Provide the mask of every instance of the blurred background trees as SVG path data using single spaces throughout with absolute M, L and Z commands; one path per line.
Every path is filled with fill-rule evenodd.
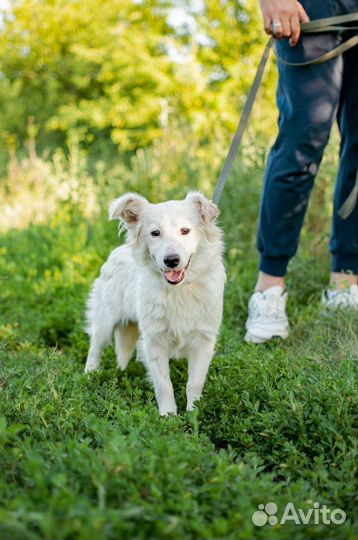
M 12 0 L 3 12 L 0 33 L 0 135 L 2 148 L 21 144 L 27 136 L 29 121 L 41 147 L 65 142 L 69 131 L 75 130 L 85 148 L 106 141 L 122 152 L 130 152 L 154 144 L 170 127 L 183 129 L 186 137 L 197 136 L 203 145 L 214 137 L 225 140 L 234 129 L 266 38 L 263 34 L 257 0 L 195 0 L 183 2 L 173 0 L 92 0 Z M 268 119 L 268 111 L 273 101 L 272 71 L 266 78 L 261 104 L 256 108 L 253 129 L 270 135 L 274 119 Z
M 98 208 L 106 208 L 110 198 L 127 189 L 139 191 L 155 200 L 184 195 L 189 188 L 199 188 L 210 196 L 230 143 L 267 39 L 263 31 L 258 0 L 0 0 L 0 144 L 0 200 L 5 203 L 1 208 L 0 230 L 46 221 L 62 203 L 70 201 L 81 208 L 87 217 Z M 246 197 L 249 189 L 255 194 L 253 211 L 256 216 L 265 160 L 276 131 L 277 112 L 275 105 L 276 70 L 273 59 L 266 70 L 263 84 L 253 111 L 233 176 L 251 178 L 244 182 L 242 197 Z M 322 206 L 329 213 L 331 206 L 331 190 L 336 164 L 336 153 L 327 152 L 328 168 L 319 183 L 317 212 L 309 222 L 314 230 L 321 231 Z

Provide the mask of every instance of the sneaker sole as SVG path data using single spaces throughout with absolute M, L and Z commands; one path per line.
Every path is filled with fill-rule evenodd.
M 353 310 L 358 311 L 358 305 L 348 304 L 349 303 L 343 304 L 344 303 L 338 304 L 330 303 L 326 302 L 322 302 L 321 304 L 324 309 L 328 311 L 341 310 Z
M 248 331 L 246 334 L 244 339 L 246 343 L 261 344 L 267 342 L 274 338 L 279 337 L 282 339 L 287 339 L 289 333 L 278 334 L 274 334 L 268 337 L 261 337 L 253 334 Z

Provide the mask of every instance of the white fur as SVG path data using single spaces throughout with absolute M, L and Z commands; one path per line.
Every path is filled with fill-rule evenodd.
M 195 401 L 200 398 L 222 319 L 223 297 L 225 274 L 222 258 L 223 247 L 222 234 L 215 222 L 219 210 L 200 193 L 189 193 L 185 200 L 153 204 L 136 194 L 127 194 L 114 201 L 110 207 L 110 219 L 120 219 L 128 230 L 128 243 L 113 250 L 94 284 L 88 300 L 87 328 L 91 341 L 86 367 L 86 373 L 99 367 L 102 349 L 109 344 L 114 334 L 117 361 L 120 368 L 124 369 L 130 359 L 140 336 L 138 351 L 140 358 L 145 364 L 153 384 L 160 414 L 176 413 L 176 405 L 169 370 L 169 358 L 188 357 L 187 410 L 193 410 Z M 174 253 L 181 259 L 176 269 L 186 269 L 184 282 L 174 285 L 167 283 L 163 273 L 171 270 L 163 260 Z M 152 237 L 151 231 L 160 231 L 160 236 Z M 191 230 L 185 235 L 185 229 Z

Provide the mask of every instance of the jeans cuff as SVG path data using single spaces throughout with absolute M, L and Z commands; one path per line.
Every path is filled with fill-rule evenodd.
M 261 271 L 272 276 L 278 277 L 282 277 L 286 274 L 289 261 L 289 258 L 273 258 L 261 256 L 260 260 L 259 269 Z
M 332 261 L 332 272 L 339 272 L 358 274 L 358 255 L 354 254 L 350 255 L 334 254 Z

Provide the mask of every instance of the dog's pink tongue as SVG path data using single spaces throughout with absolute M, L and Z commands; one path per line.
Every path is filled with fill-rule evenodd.
M 182 274 L 182 270 L 178 270 L 180 271 L 168 271 L 164 273 L 168 281 L 174 283 L 180 279 Z

